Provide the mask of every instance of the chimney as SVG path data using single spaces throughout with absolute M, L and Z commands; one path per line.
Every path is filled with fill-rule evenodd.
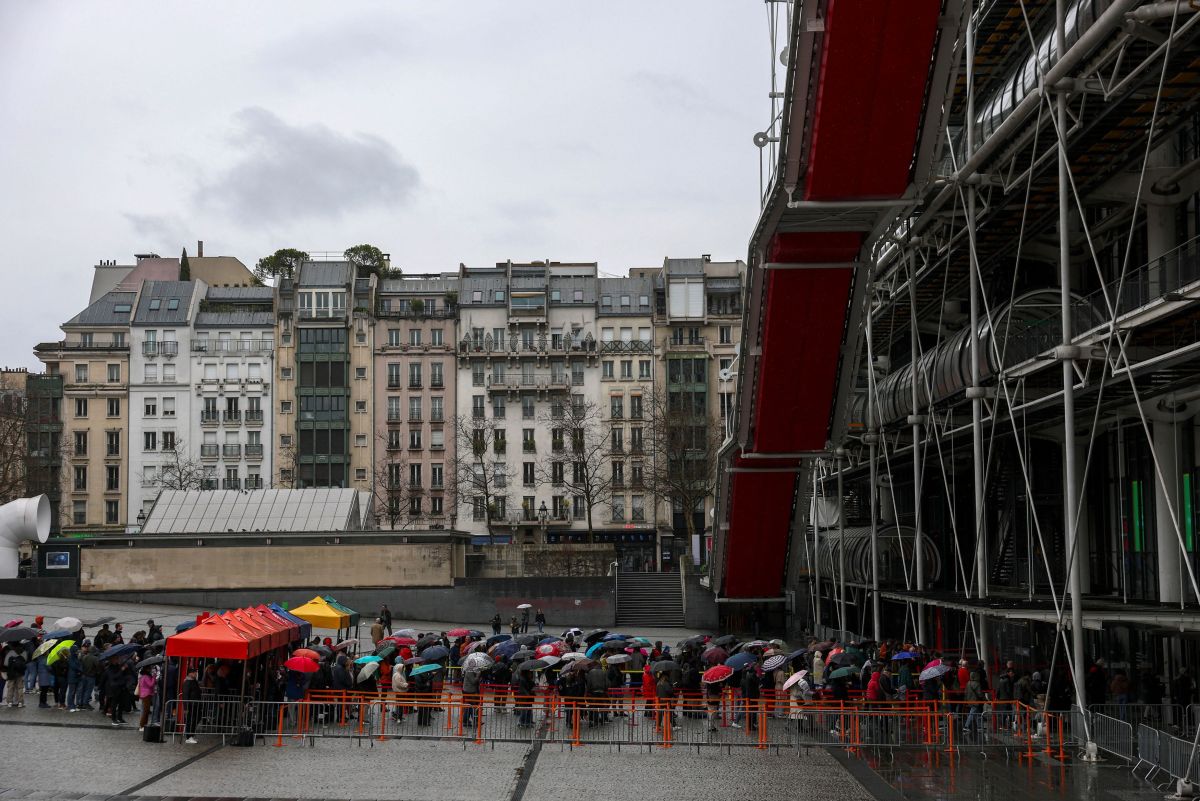
M 702 261 L 706 263 L 711 262 L 711 255 L 709 254 L 702 254 Z
M 197 240 L 197 257 L 203 257 L 203 244 L 204 244 L 202 240 Z

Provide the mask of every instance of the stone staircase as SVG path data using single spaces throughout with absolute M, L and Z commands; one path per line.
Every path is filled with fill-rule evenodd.
M 617 625 L 635 627 L 682 627 L 684 623 L 684 608 L 680 573 L 674 572 L 656 573 L 622 572 L 617 577 Z

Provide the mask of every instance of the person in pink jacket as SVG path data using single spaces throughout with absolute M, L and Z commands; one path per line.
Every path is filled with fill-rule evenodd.
M 141 704 L 141 714 L 139 722 L 139 731 L 143 731 L 149 722 L 157 681 L 153 668 L 148 666 L 141 670 L 137 685 L 136 692 Z

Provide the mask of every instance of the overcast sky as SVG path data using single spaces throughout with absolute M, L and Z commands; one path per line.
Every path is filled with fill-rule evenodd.
M 408 272 L 449 270 L 510 259 L 598 260 L 602 271 L 615 274 L 673 257 L 743 258 L 757 209 L 758 154 L 750 139 L 768 123 L 769 51 L 762 0 L 607 0 L 595 3 L 507 2 L 54 2 L 3 0 L 0 4 L 0 320 L 0 364 L 36 367 L 31 345 L 60 336 L 58 325 L 85 307 L 93 264 L 103 258 L 129 264 L 135 251 L 176 256 L 203 238 L 206 255 L 234 255 L 248 265 L 280 246 L 332 252 L 363 242 L 377 245 Z

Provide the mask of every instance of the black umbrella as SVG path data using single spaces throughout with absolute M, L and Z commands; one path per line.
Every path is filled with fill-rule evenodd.
M 435 635 L 429 634 L 419 638 L 415 646 L 420 650 L 440 642 L 440 638 Z
M 124 656 L 137 652 L 141 647 L 135 643 L 123 643 L 109 648 L 99 655 L 99 659 L 104 660 L 112 658 Z
M 678 647 L 683 648 L 698 647 L 703 645 L 707 641 L 704 635 L 697 635 L 684 640 L 678 643 Z
M 490 637 L 485 641 L 485 645 L 489 648 L 494 645 L 501 642 L 510 640 L 513 638 L 508 634 L 498 634 Z
M 620 640 L 614 640 L 604 643 L 603 650 L 616 651 L 623 651 L 628 645 L 628 641 Z
M 513 637 L 514 641 L 522 645 L 531 646 L 537 644 L 541 638 L 541 635 L 529 634 L 524 634 Z
M 446 659 L 449 655 L 449 651 L 444 646 L 436 645 L 423 649 L 420 654 L 423 659 L 430 662 L 434 662 Z
M 653 664 L 652 669 L 654 673 L 669 671 L 676 671 L 680 669 L 678 663 L 672 660 L 663 660 Z
M 584 642 L 590 645 L 601 639 L 609 633 L 607 630 L 597 629 L 588 633 L 584 638 Z
M 843 651 L 830 657 L 826 661 L 826 665 L 839 666 L 848 666 L 854 663 L 853 657 L 848 653 Z
M 521 663 L 518 668 L 519 671 L 538 671 L 547 668 L 549 665 L 544 661 L 540 659 L 533 659 Z
M 537 655 L 534 651 L 527 649 L 522 649 L 512 654 L 512 655 L 509 659 L 510 662 L 515 662 L 519 660 L 527 660 Z
M 39 632 L 31 628 L 21 627 L 7 629 L 0 629 L 0 643 L 16 642 L 37 637 Z
M 112 616 L 103 616 L 96 618 L 82 621 L 82 625 L 84 628 L 97 627 L 105 623 L 109 623 L 117 619 Z
M 728 648 L 738 642 L 738 638 L 734 635 L 725 635 L 712 640 L 711 645 Z
M 477 630 L 469 630 L 468 636 L 472 638 L 480 638 L 484 637 L 484 632 Z
M 315 645 L 308 648 L 326 657 L 332 656 L 333 652 L 331 648 L 323 645 Z
M 421 656 L 415 656 L 407 659 L 403 660 L 403 665 L 412 665 L 424 663 L 428 660 Z
M 177 625 L 175 628 L 176 633 L 181 633 L 185 631 L 189 630 L 195 627 L 197 623 L 193 620 L 189 620 L 191 621 L 186 621 Z
M 136 664 L 135 668 L 140 669 L 154 665 L 160 664 L 164 661 L 164 657 L 161 655 L 156 655 L 140 661 Z

